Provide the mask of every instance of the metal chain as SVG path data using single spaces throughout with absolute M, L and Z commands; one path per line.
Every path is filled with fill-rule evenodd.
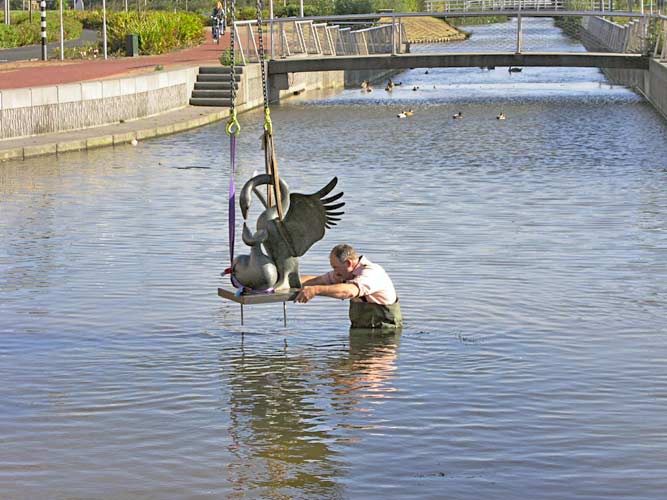
M 236 0 L 230 0 L 230 18 L 231 22 L 230 39 L 230 50 L 231 54 L 230 75 L 231 80 L 230 87 L 230 117 L 226 129 L 227 134 L 231 135 L 232 134 L 238 135 L 240 131 L 240 125 L 237 119 L 237 113 L 235 108 L 236 94 L 236 70 L 235 66 L 236 60 L 235 42 L 236 38 L 236 27 L 235 22 L 236 18 L 236 14 L 235 10 Z
M 269 105 L 266 70 L 265 63 L 265 55 L 263 39 L 262 22 L 262 0 L 257 0 L 256 4 L 258 29 L 259 43 L 259 60 L 261 68 L 262 87 L 265 113 L 266 114 L 269 109 Z

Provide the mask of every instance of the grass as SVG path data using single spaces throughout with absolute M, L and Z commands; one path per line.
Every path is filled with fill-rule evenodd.
M 465 32 L 454 27 L 445 21 L 441 19 L 433 17 L 411 17 L 400 19 L 404 27 L 408 43 L 434 43 L 465 40 L 470 35 Z M 380 23 L 391 23 L 391 18 L 380 18 Z

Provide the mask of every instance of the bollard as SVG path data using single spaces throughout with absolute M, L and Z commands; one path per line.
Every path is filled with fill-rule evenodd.
M 41 16 L 41 38 L 42 56 L 42 60 L 45 61 L 47 60 L 47 45 L 46 22 L 46 0 L 41 0 L 40 4 Z

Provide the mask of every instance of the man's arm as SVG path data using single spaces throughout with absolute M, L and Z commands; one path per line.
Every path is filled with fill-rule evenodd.
M 340 284 L 326 285 L 311 285 L 309 284 L 302 289 L 294 301 L 304 303 L 319 295 L 340 299 L 350 299 L 358 296 L 359 292 L 357 285 L 349 283 L 338 283 Z
M 327 280 L 326 275 L 317 276 L 305 275 L 300 277 L 302 285 L 303 286 L 324 285 L 328 284 Z

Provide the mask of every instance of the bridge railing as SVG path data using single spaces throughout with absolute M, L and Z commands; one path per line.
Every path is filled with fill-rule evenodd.
M 486 46 L 484 38 L 471 37 L 465 40 L 412 47 L 420 52 L 431 50 L 441 53 L 454 52 L 513 52 L 517 53 L 563 51 L 562 43 L 557 47 L 548 45 L 554 41 L 549 37 L 541 38 L 530 27 L 535 18 L 557 18 L 560 27 L 572 37 L 581 39 L 591 51 L 624 54 L 646 54 L 665 59 L 666 49 L 667 18 L 630 12 L 538 10 L 508 10 L 502 12 L 510 21 L 492 24 L 492 29 L 497 29 L 503 37 L 494 37 L 494 46 Z M 428 16 L 451 20 L 453 25 L 465 25 L 465 18 L 494 16 L 498 11 L 473 12 L 469 11 L 426 13 L 395 13 L 379 15 L 360 15 L 302 18 L 282 18 L 265 20 L 262 25 L 263 45 L 267 56 L 275 59 L 291 57 L 326 57 L 383 54 L 400 54 L 408 50 L 410 41 L 405 28 L 405 18 Z M 238 47 L 243 63 L 260 61 L 259 29 L 255 20 L 235 22 Z M 581 52 L 581 46 L 572 44 L 572 52 Z M 626 20 L 625 24 L 615 23 L 615 19 Z
M 292 18 L 267 20 L 262 23 L 263 44 L 266 54 L 273 58 L 319 56 L 365 55 L 391 53 L 400 53 L 403 49 L 406 37 L 404 27 L 397 21 L 369 26 L 368 22 L 348 22 L 344 25 L 317 22 L 313 19 Z M 237 45 L 243 64 L 260 61 L 259 29 L 256 20 L 236 22 Z
M 426 0 L 425 5 L 426 12 L 451 12 L 490 11 L 523 10 L 564 10 L 565 0 Z

